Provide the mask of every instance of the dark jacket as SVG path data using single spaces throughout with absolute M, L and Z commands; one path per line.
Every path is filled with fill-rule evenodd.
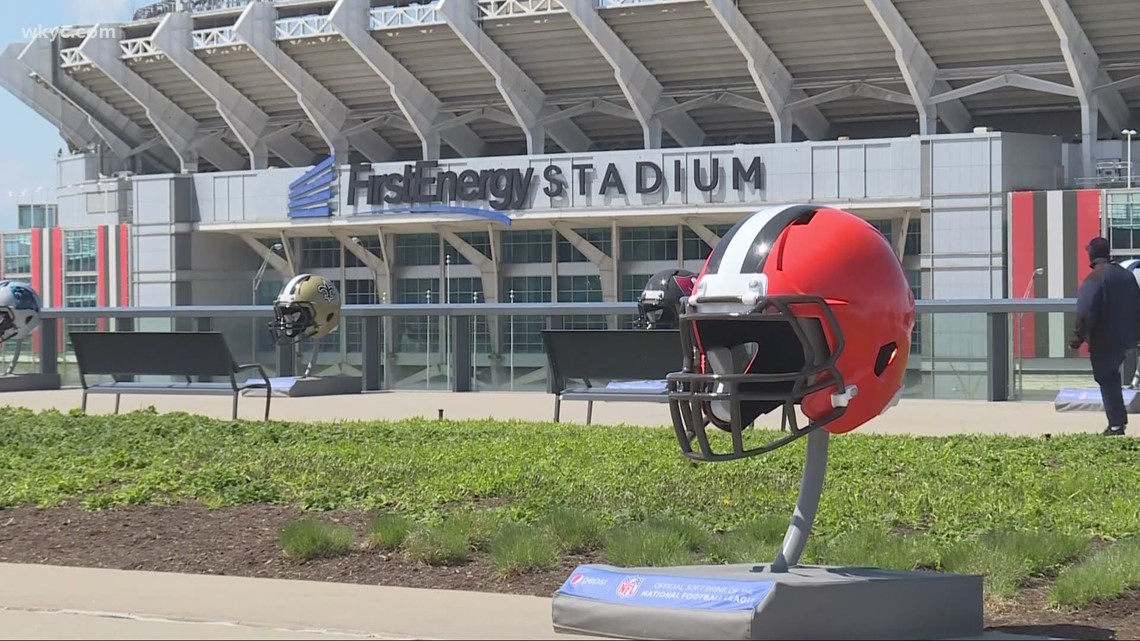
M 1088 341 L 1089 351 L 1102 352 L 1122 351 L 1136 347 L 1140 338 L 1140 288 L 1133 274 L 1118 264 L 1099 257 L 1091 262 L 1092 271 L 1083 281 L 1078 292 L 1078 305 L 1074 344 Z

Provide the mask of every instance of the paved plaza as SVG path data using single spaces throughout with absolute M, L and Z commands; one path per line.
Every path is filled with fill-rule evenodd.
M 367 420 L 396 420 L 420 416 L 435 419 L 441 409 L 447 419 L 481 419 L 490 417 L 504 420 L 553 421 L 553 395 L 536 392 L 486 392 L 464 393 L 401 391 L 368 393 L 333 397 L 273 398 L 270 419 L 300 421 Z M 1051 401 L 1001 402 L 903 399 L 895 408 L 861 428 L 860 432 L 921 435 L 986 434 L 1037 435 L 1102 431 L 1105 417 L 1099 412 L 1056 412 Z M 229 397 L 194 396 L 124 395 L 120 411 L 127 412 L 153 406 L 160 412 L 189 412 L 228 420 L 232 405 Z M 663 427 L 671 424 L 667 403 L 594 403 L 593 424 Z M 54 409 L 64 412 L 80 407 L 81 391 L 75 388 L 53 391 L 11 393 L 4 396 L 3 402 L 36 410 Z M 259 421 L 264 410 L 264 398 L 253 393 L 240 399 L 239 417 Z M 563 402 L 561 421 L 580 423 L 586 421 L 586 402 Z M 88 413 L 97 414 L 113 412 L 113 395 L 91 395 L 88 402 Z M 778 427 L 778 412 L 761 419 L 760 426 Z
M 0 564 L 0 638 L 167 639 L 524 639 L 585 638 L 553 634 L 550 621 L 550 599 L 525 596 L 283 580 L 10 564 Z

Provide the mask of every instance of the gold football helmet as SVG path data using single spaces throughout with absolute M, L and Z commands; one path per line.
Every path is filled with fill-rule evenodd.
M 323 277 L 311 274 L 299 274 L 286 283 L 274 304 L 275 320 L 269 324 L 275 343 L 298 342 L 305 338 L 320 339 L 338 328 L 341 305 L 341 297 L 334 283 Z

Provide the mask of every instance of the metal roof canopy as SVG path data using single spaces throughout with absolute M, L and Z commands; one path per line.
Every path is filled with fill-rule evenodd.
M 1073 112 L 1087 138 L 1101 129 L 1110 137 L 1140 101 L 1140 41 L 1134 37 L 1140 6 L 1135 0 L 604 0 L 468 0 L 435 0 L 411 5 L 369 0 L 367 30 L 371 38 L 431 94 L 446 117 L 409 127 L 393 95 L 418 96 L 417 89 L 389 86 L 329 23 L 329 15 L 343 0 L 277 1 L 271 44 L 284 58 L 286 78 L 298 68 L 307 76 L 292 88 L 253 51 L 233 26 L 254 7 L 243 3 L 193 15 L 193 54 L 270 119 L 264 137 L 279 136 L 282 127 L 314 156 L 329 153 L 329 137 L 346 138 L 356 154 L 415 158 L 441 131 L 464 126 L 467 145 L 440 145 L 443 158 L 477 150 L 483 155 L 527 153 L 526 125 L 545 126 L 544 145 L 550 152 L 560 147 L 555 137 L 584 151 L 679 145 L 677 137 L 713 144 L 835 137 L 847 122 L 905 123 L 907 128 L 963 131 L 997 114 Z M 234 113 L 223 119 L 212 97 L 149 44 L 163 17 L 118 26 L 127 67 L 205 130 L 232 128 Z M 82 55 L 83 33 L 60 36 L 57 67 L 151 138 L 159 135 L 143 106 Z M 518 110 L 522 87 L 499 86 L 489 62 L 476 56 L 440 11 L 441 2 L 472 3 L 478 28 L 472 35 L 501 53 L 545 95 L 545 112 L 528 124 Z M 338 103 L 342 117 L 329 122 L 301 104 L 311 90 Z M 249 156 L 237 130 L 222 134 L 224 146 Z M 549 135 L 558 121 L 572 126 L 576 134 Z M 112 124 L 104 113 L 84 113 L 106 128 Z M 305 154 L 285 153 L 295 161 Z

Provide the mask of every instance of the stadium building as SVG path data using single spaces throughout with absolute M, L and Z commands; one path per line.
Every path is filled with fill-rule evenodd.
M 848 208 L 875 224 L 898 250 L 918 298 L 1072 297 L 1084 272 L 1083 242 L 1096 233 L 1108 233 L 1121 256 L 1135 251 L 1129 144 L 1140 94 L 1140 3 L 1130 0 L 442 0 L 417 4 L 374 0 L 169 0 L 139 10 L 130 23 L 64 27 L 6 48 L 0 58 L 0 85 L 57 127 L 68 148 L 60 157 L 54 225 L 4 233 L 3 276 L 31 279 L 52 306 L 268 304 L 290 273 L 317 272 L 339 282 L 347 303 L 632 301 L 651 273 L 671 265 L 697 270 L 721 234 L 744 214 L 774 203 L 810 201 Z M 984 397 L 986 329 L 982 315 L 923 317 L 916 331 L 913 396 Z M 500 386 L 508 353 L 520 386 L 543 378 L 539 319 L 481 320 L 476 356 L 481 386 Z M 419 387 L 443 376 L 441 324 L 409 317 L 384 322 L 386 387 Z M 1029 360 L 1073 361 L 1064 337 L 1071 319 L 1056 314 L 1024 319 L 1014 351 Z M 350 319 L 322 348 L 322 364 L 360 364 L 361 324 Z M 269 352 L 265 332 L 250 332 L 235 330 L 253 350 Z M 629 321 L 602 317 L 565 320 L 581 328 Z

